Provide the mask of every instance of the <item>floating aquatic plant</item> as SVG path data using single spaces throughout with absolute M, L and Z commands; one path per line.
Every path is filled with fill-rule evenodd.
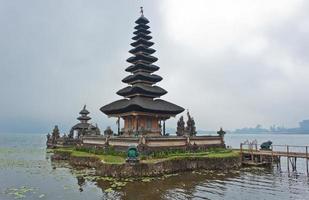
M 144 177 L 144 179 L 143 177 L 141 181 L 144 182 L 150 182 L 152 179 L 148 177 Z
M 113 188 L 118 188 L 116 189 L 120 188 L 120 190 L 122 186 L 123 187 L 128 183 L 126 182 L 115 181 L 111 186 Z
M 26 194 L 32 193 L 33 195 L 35 192 L 35 188 L 28 187 L 26 186 L 21 186 L 23 187 L 15 188 L 9 188 L 5 190 L 5 194 L 11 196 L 12 196 L 16 199 L 21 199 L 26 197 Z
M 107 188 L 109 189 L 104 190 L 104 192 L 109 193 L 115 191 L 111 188 Z

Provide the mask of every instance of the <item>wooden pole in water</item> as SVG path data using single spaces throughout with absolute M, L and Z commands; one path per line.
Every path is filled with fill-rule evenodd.
M 256 156 L 255 161 L 255 162 L 259 162 L 260 159 L 261 161 L 261 156 Z M 255 152 L 257 152 L 257 144 L 255 144 Z
M 287 165 L 288 173 L 290 173 L 289 166 L 289 146 L 287 144 Z
M 307 175 L 309 178 L 309 174 L 308 161 L 308 146 L 306 146 L 306 163 Z
M 251 162 L 254 163 L 253 149 L 254 148 L 252 143 L 251 145 L 250 143 L 250 150 L 251 158 Z
M 272 154 L 271 159 L 271 163 L 273 166 L 273 159 L 274 161 L 273 154 L 273 145 L 271 145 L 271 150 Z
M 278 162 L 277 166 L 278 166 L 280 173 L 281 171 L 281 156 L 279 156 L 278 159 L 279 159 Z

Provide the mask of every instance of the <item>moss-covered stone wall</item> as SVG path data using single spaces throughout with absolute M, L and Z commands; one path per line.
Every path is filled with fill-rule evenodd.
M 59 152 L 55 152 L 52 159 L 57 160 L 68 160 L 72 166 L 85 167 L 90 167 L 96 169 L 96 174 L 100 176 L 123 177 L 153 176 L 158 176 L 171 173 L 194 170 L 202 169 L 211 170 L 226 170 L 240 167 L 241 165 L 240 158 L 238 154 L 232 154 L 231 156 L 213 157 L 192 157 L 194 156 L 186 157 L 175 157 L 167 159 L 155 160 L 152 162 L 142 162 L 131 165 L 127 163 L 113 164 L 108 163 L 104 163 L 99 157 L 79 156 L 75 156 L 68 153 Z

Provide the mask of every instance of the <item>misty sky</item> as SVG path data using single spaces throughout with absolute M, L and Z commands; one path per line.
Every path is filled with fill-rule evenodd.
M 0 89 L 1 93 L 0 104 L 0 132 L 49 132 L 56 123 L 65 133 L 77 122 L 76 118 L 83 105 L 87 104 L 93 123 L 97 123 L 102 130 L 108 125 L 115 126 L 115 119 L 109 119 L 98 110 L 101 106 L 121 98 L 115 92 L 126 86 L 120 80 L 129 74 L 123 70 L 130 64 L 125 61 L 130 55 L 128 52 L 133 34 L 134 21 L 139 17 L 139 6 L 144 6 L 145 17 L 149 18 L 156 54 L 159 60 L 156 64 L 161 67 L 157 73 L 164 78 L 158 85 L 166 89 L 169 93 L 162 98 L 189 109 L 196 121 L 197 129 L 215 130 L 222 126 L 226 129 L 230 129 L 261 124 L 267 127 L 274 124 L 289 127 L 297 126 L 302 119 L 309 119 L 309 2 L 305 0 L 196 0 L 192 1 L 184 0 L 65 0 L 0 0 Z M 168 127 L 176 128 L 176 119 L 168 121 Z

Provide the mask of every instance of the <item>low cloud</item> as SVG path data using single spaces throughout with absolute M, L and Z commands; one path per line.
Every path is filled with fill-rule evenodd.
M 196 120 L 198 129 L 214 130 L 221 126 L 231 129 L 244 126 L 283 124 L 287 126 L 296 126 L 298 121 L 309 117 L 308 104 L 309 97 L 305 90 L 309 85 L 308 77 L 309 73 L 307 52 L 309 48 L 308 31 L 309 33 L 308 12 L 309 5 L 306 1 L 296 0 L 271 1 L 261 0 L 253 1 L 239 0 L 231 2 L 227 0 L 211 1 L 198 0 L 193 2 L 176 0 L 144 2 L 145 15 L 149 19 L 159 65 L 161 68 L 157 73 L 165 79 L 158 84 L 169 91 L 163 98 L 189 109 Z M 138 16 L 139 2 L 125 1 L 66 1 L 62 2 L 46 1 L 13 1 L 1 1 L 0 24 L 2 28 L 0 35 L 0 65 L 1 117 L 0 132 L 46 132 L 55 124 L 59 124 L 62 129 L 66 131 L 75 124 L 78 113 L 84 104 L 88 105 L 94 123 L 98 123 L 103 130 L 107 125 L 115 126 L 115 120 L 107 118 L 98 108 L 120 97 L 115 94 L 117 90 L 125 86 L 120 80 L 128 74 L 123 70 L 129 65 L 125 61 L 129 56 L 130 45 L 135 20 Z M 168 121 L 168 127 L 176 127 L 176 119 Z

